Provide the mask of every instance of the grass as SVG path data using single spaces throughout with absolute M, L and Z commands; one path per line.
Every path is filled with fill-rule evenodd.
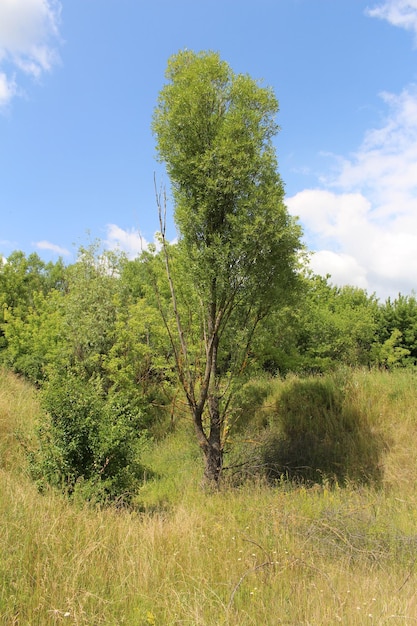
M 308 488 L 282 482 L 273 487 L 260 480 L 245 483 L 236 488 L 225 487 L 217 493 L 204 493 L 199 489 L 200 461 L 193 439 L 190 444 L 186 425 L 147 453 L 161 479 L 147 482 L 139 498 L 142 506 L 136 511 L 88 508 L 80 503 L 70 503 L 51 491 L 41 496 L 25 473 L 24 455 L 19 440 L 30 436 L 38 410 L 36 395 L 26 384 L 3 371 L 0 384 L 0 624 L 30 626 L 54 624 L 128 626 L 162 625 L 207 626 L 291 625 L 296 626 L 387 624 L 402 625 L 417 624 L 417 503 L 415 442 L 417 433 L 417 386 L 414 372 L 355 372 L 349 380 L 352 400 L 388 443 L 382 456 L 383 480 L 380 486 L 349 484 L 342 488 L 324 483 Z

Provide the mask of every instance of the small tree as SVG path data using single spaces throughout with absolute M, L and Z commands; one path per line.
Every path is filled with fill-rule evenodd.
M 274 306 L 288 300 L 296 287 L 301 229 L 289 215 L 284 204 L 284 188 L 278 172 L 272 140 L 278 129 L 275 120 L 279 105 L 271 89 L 262 87 L 248 75 L 234 74 L 228 64 L 222 61 L 217 53 L 181 51 L 169 60 L 166 75 L 168 81 L 161 91 L 153 120 L 153 128 L 160 160 L 165 163 L 171 182 L 175 206 L 174 217 L 180 235 L 173 264 L 171 249 L 166 241 L 165 199 L 157 194 L 161 225 L 161 235 L 176 327 L 175 334 L 165 318 L 174 353 L 177 371 L 191 411 L 198 441 L 205 458 L 205 476 L 208 481 L 217 483 L 221 475 L 224 445 L 228 424 L 227 418 L 233 393 L 233 383 L 247 361 L 251 344 L 258 325 Z M 182 274 L 188 285 L 181 287 L 182 299 L 177 296 Z M 199 331 L 200 351 L 193 340 L 197 327 Z

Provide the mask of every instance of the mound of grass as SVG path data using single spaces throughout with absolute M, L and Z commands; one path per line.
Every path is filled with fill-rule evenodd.
M 373 426 L 375 416 L 357 406 L 355 399 L 355 387 L 332 377 L 323 378 L 293 379 L 285 385 L 276 399 L 273 420 L 266 438 L 263 454 L 264 461 L 268 478 L 273 479 L 285 477 L 314 483 L 331 480 L 343 484 L 349 481 L 380 483 L 382 478 L 381 455 L 384 449 L 384 439 Z

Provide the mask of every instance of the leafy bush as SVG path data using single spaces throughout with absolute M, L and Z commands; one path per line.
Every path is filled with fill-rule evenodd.
M 41 398 L 45 412 L 38 429 L 38 449 L 32 456 L 32 472 L 40 487 L 48 483 L 70 494 L 81 493 L 86 499 L 95 501 L 114 500 L 129 502 L 141 483 L 145 470 L 140 461 L 141 452 L 146 442 L 146 432 L 141 427 L 141 415 L 119 401 L 117 397 L 105 397 L 100 379 L 86 381 L 70 372 L 53 377 L 43 388 Z

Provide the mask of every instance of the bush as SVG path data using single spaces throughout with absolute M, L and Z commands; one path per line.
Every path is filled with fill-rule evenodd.
M 146 431 L 141 430 L 141 415 L 129 406 L 119 403 L 117 398 L 106 397 L 102 390 L 100 378 L 87 381 L 70 373 L 53 377 L 44 387 L 41 394 L 41 400 L 45 412 L 38 429 L 38 448 L 32 455 L 32 473 L 41 488 L 47 483 L 62 490 L 70 495 L 76 493 L 95 501 L 116 500 L 128 503 L 141 484 L 145 470 L 140 461 L 140 456 L 146 441 Z

